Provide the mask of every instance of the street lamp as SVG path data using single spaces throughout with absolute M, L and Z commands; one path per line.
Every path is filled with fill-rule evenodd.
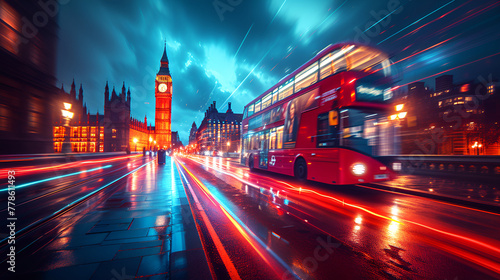
M 230 141 L 227 141 L 226 146 L 227 144 L 227 153 L 229 156 L 229 149 L 231 144 Z
M 153 137 L 149 137 L 149 149 L 151 152 L 151 143 L 153 139 L 151 138 Z
M 133 141 L 135 145 L 135 152 L 137 152 L 137 145 L 138 139 L 137 138 L 133 138 Z
M 65 108 L 61 110 L 62 112 L 62 116 L 65 122 L 64 123 L 63 127 L 65 128 L 64 137 L 64 142 L 63 142 L 61 150 L 63 153 L 67 153 L 71 152 L 70 133 L 70 122 L 74 115 L 74 113 L 68 110 L 70 110 L 72 106 L 72 104 L 71 103 L 63 102 L 63 107 Z
M 476 141 L 475 142 L 475 143 L 470 147 L 474 149 L 475 147 L 476 149 L 476 154 L 479 155 L 479 148 L 483 147 L 482 146 L 482 144 L 481 144 Z

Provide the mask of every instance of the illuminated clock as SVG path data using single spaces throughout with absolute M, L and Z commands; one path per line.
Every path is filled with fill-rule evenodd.
M 161 92 L 166 92 L 167 90 L 167 85 L 165 83 L 161 83 L 160 85 L 159 83 L 158 90 Z

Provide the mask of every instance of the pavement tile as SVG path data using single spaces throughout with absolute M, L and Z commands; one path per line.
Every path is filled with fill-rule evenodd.
M 154 255 L 142 257 L 142 259 L 137 276 L 148 276 L 156 274 L 164 273 L 168 273 L 169 267 L 169 255 L 167 254 L 157 254 L 159 255 Z
M 59 236 L 59 237 L 63 237 L 73 235 L 82 235 L 86 233 L 93 227 L 95 223 L 91 222 L 92 223 L 79 223 L 64 230 L 62 232 Z
M 115 279 L 115 280 L 119 279 L 123 280 L 128 279 L 132 279 L 134 278 L 138 268 L 141 261 L 141 257 L 132 258 L 126 259 L 116 260 L 105 262 L 100 263 L 98 267 L 93 275 L 92 280 L 111 279 Z
M 120 259 L 129 258 L 149 255 L 158 254 L 161 252 L 161 248 L 162 247 L 159 246 L 155 247 L 151 247 L 145 248 L 135 249 L 120 251 L 116 254 L 115 259 Z
M 161 227 L 151 227 L 148 232 L 148 236 L 166 235 L 170 234 L 168 232 L 169 227 L 167 226 L 163 226 Z
M 135 249 L 160 246 L 163 244 L 163 240 L 156 240 L 154 241 L 148 241 L 144 242 L 130 243 L 121 245 L 120 250 L 124 250 Z
M 75 264 L 82 264 L 99 262 L 112 260 L 116 253 L 118 252 L 120 245 L 111 245 L 107 246 L 97 246 L 83 247 L 76 249 L 72 250 L 68 250 L 72 257 Z
M 130 227 L 130 230 L 142 228 L 147 228 L 159 226 L 167 226 L 169 223 L 170 218 L 166 215 L 161 215 L 163 216 L 154 216 L 139 218 L 135 218 L 132 223 Z
M 110 233 L 106 240 L 121 239 L 132 238 L 143 237 L 147 236 L 149 228 L 143 228 L 141 229 L 130 230 L 122 231 L 115 231 Z
M 121 244 L 133 243 L 151 241 L 158 240 L 158 237 L 156 236 L 145 236 L 147 237 L 132 238 L 124 239 L 106 240 L 101 243 L 101 245 Z
M 97 225 L 112 224 L 121 224 L 126 223 L 130 224 L 133 220 L 133 218 L 126 218 L 122 219 L 100 220 L 97 224 Z
M 107 237 L 108 233 L 99 233 L 95 234 L 73 235 L 55 239 L 47 248 L 50 250 L 55 250 L 71 248 L 100 244 Z
M 107 232 L 118 231 L 127 230 L 129 227 L 130 223 L 126 224 L 118 224 L 104 225 L 106 224 L 101 225 L 97 225 L 92 228 L 88 233 L 98 233 Z
M 81 265 L 64 267 L 42 272 L 38 272 L 31 274 L 21 274 L 15 279 L 60 279 L 83 280 L 87 280 L 91 279 L 93 272 L 98 268 L 99 264 L 96 263 L 94 264 Z

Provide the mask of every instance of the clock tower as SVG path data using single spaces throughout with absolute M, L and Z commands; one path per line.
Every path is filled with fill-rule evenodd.
M 166 52 L 166 42 L 161 62 L 160 69 L 156 76 L 155 83 L 155 98 L 156 102 L 155 117 L 155 130 L 157 145 L 160 149 L 167 149 L 171 148 L 171 114 L 172 92 L 172 80 L 169 69 L 169 63 Z

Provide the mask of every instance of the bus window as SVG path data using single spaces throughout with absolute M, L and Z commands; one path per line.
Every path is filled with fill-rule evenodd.
M 340 50 L 336 50 L 324 56 L 320 61 L 320 79 L 323 79 L 331 75 L 339 72 L 346 69 L 346 64 L 344 56 L 344 52 Z
M 248 117 L 252 116 L 254 112 L 254 104 L 253 104 L 249 106 L 248 107 Z
M 273 91 L 272 100 L 272 104 L 275 104 L 278 100 L 278 88 L 277 88 Z
M 262 103 L 261 107 L 262 106 L 261 110 L 263 110 L 271 105 L 271 103 L 272 93 L 267 94 L 265 97 L 262 98 Z
M 299 73 L 295 76 L 295 92 L 297 92 L 304 88 L 317 82 L 318 78 L 318 63 L 316 62 L 311 65 Z
M 327 113 L 321 114 L 318 116 L 317 135 L 316 134 L 317 142 L 317 147 L 333 147 L 338 146 L 338 113 L 335 109 Z
M 259 100 L 255 102 L 254 111 L 256 113 L 258 113 L 261 109 L 261 100 Z
M 283 132 L 284 126 L 279 126 L 276 131 L 277 145 L 276 144 L 277 149 L 282 149 L 283 137 Z
M 365 71 L 373 71 L 383 69 L 383 74 L 386 76 L 390 75 L 390 63 L 387 56 L 381 52 L 365 46 L 359 46 L 350 52 L 346 54 L 346 59 L 348 67 L 348 70 Z M 379 64 L 382 64 L 381 68 Z
M 279 87 L 279 100 L 282 100 L 289 96 L 293 94 L 293 91 L 294 79 L 292 78 L 286 82 Z
M 248 108 L 247 106 L 244 110 L 243 115 L 243 119 L 247 117 L 248 109 Z
M 270 130 L 269 147 L 270 150 L 275 149 L 276 149 L 276 128 L 274 128 Z

